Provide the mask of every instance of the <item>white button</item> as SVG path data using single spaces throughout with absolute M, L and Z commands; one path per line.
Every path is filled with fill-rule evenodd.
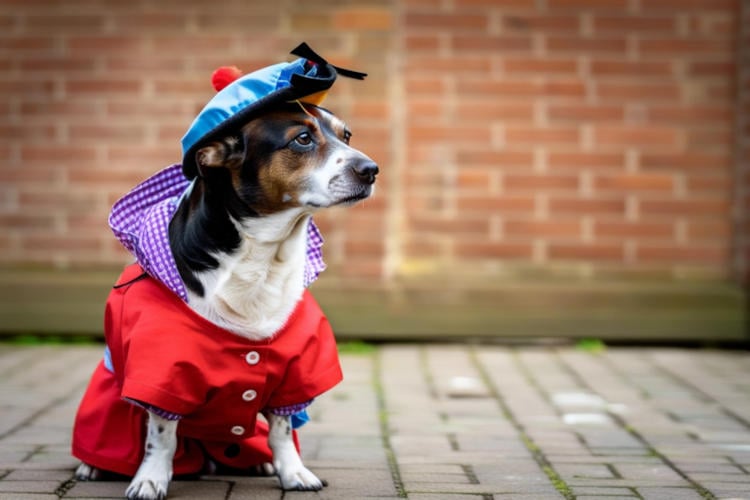
M 236 435 L 242 435 L 246 432 L 245 431 L 244 427 L 237 425 L 239 426 L 234 426 L 231 428 L 231 432 Z
M 260 355 L 255 351 L 250 351 L 246 356 L 246 362 L 251 365 L 253 365 L 257 364 L 260 360 Z
M 245 401 L 253 401 L 257 396 L 257 392 L 254 390 L 246 390 L 242 395 L 242 399 Z

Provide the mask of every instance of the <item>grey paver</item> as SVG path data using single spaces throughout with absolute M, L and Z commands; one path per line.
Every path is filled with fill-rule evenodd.
M 187 499 L 334 500 L 411 498 L 421 500 L 535 499 L 563 499 L 562 490 L 578 498 L 641 498 L 645 500 L 717 498 L 750 499 L 750 386 L 746 381 L 750 358 L 746 353 L 709 350 L 610 348 L 596 355 L 564 347 L 523 347 L 401 344 L 380 346 L 371 354 L 341 356 L 346 381 L 319 399 L 311 409 L 313 420 L 300 434 L 306 465 L 330 483 L 322 492 L 282 493 L 275 478 L 207 476 L 199 479 L 174 481 L 170 488 L 171 497 Z M 56 346 L 22 347 L 0 345 L 0 500 L 30 500 L 64 498 L 87 499 L 122 498 L 127 481 L 80 483 L 71 480 L 76 461 L 69 455 L 70 430 L 76 407 L 89 376 L 101 356 L 101 347 Z

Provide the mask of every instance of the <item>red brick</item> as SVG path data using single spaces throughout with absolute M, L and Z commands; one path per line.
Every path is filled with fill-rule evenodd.
M 466 57 L 454 57 L 416 56 L 408 59 L 405 70 L 408 74 L 420 75 L 424 74 L 454 72 L 463 74 L 470 73 L 475 73 L 486 74 L 490 72 L 491 66 L 491 62 L 488 58 Z
M 13 229 L 19 229 L 27 231 L 42 231 L 46 232 L 53 231 L 55 227 L 55 217 L 50 214 L 34 214 L 22 213 L 20 214 L 0 214 L 0 228 Z
M 533 196 L 518 196 L 514 197 L 502 196 L 488 197 L 474 196 L 459 196 L 457 202 L 457 206 L 460 212 L 478 212 L 487 214 L 496 213 L 506 214 L 507 213 L 532 213 L 534 209 L 535 203 Z
M 730 165 L 731 159 L 729 152 L 697 152 L 686 154 L 669 154 L 643 153 L 640 157 L 640 165 L 643 169 L 652 170 L 688 170 L 686 171 L 701 170 L 711 171 L 719 168 L 725 168 Z
M 117 35 L 107 36 L 72 36 L 67 39 L 67 45 L 74 54 L 79 53 L 90 53 L 94 52 L 110 54 L 114 52 L 123 53 L 127 53 L 131 56 L 139 53 L 143 50 L 145 45 L 144 41 L 141 37 L 133 36 L 121 36 Z
M 75 162 L 90 162 L 96 160 L 96 149 L 92 147 L 72 146 L 62 146 L 38 145 L 33 147 L 25 146 L 21 148 L 21 158 L 22 162 L 39 162 L 44 163 L 49 162 L 53 163 L 74 161 Z
M 515 36 L 485 35 L 473 35 L 454 35 L 451 39 L 451 47 L 456 51 L 460 53 L 469 52 L 473 54 L 478 53 L 500 51 L 522 51 L 527 52 L 531 50 L 532 46 L 532 41 L 530 37 Z
M 679 142 L 679 131 L 677 128 L 650 126 L 629 127 L 606 125 L 608 126 L 600 125 L 595 128 L 595 139 L 598 144 L 605 145 L 632 146 L 636 144 L 640 147 L 655 147 L 675 148 Z
M 689 63 L 687 70 L 688 75 L 699 77 L 709 77 L 714 78 L 718 77 L 723 78 L 731 78 L 736 72 L 736 64 L 732 61 L 721 61 L 717 62 L 711 61 L 697 61 Z
M 498 258 L 502 259 L 515 258 L 530 258 L 532 254 L 532 247 L 530 243 L 491 242 L 481 241 L 474 242 L 464 241 L 459 239 L 454 245 L 454 252 L 457 257 L 470 258 Z
M 28 250 L 61 251 L 71 251 L 71 255 L 81 251 L 86 251 L 95 252 L 101 249 L 101 239 L 96 237 L 88 237 L 80 234 L 73 238 L 66 235 L 39 234 L 24 235 L 21 239 L 23 248 Z
M 722 124 L 726 126 L 732 122 L 734 110 L 729 107 L 723 106 L 650 106 L 648 110 L 649 119 L 653 123 L 676 123 L 686 125 L 703 126 L 707 124 Z
M 487 98 L 510 97 L 582 97 L 585 93 L 585 86 L 583 82 L 577 80 L 540 82 L 525 80 L 470 80 L 466 79 L 457 82 L 457 90 L 459 94 L 477 96 L 483 96 Z
M 470 126 L 454 127 L 428 126 L 413 126 L 408 128 L 407 133 L 408 140 L 420 142 L 425 141 L 439 142 L 450 141 L 456 142 L 486 144 L 490 141 L 490 132 L 487 128 Z
M 681 97 L 681 87 L 676 84 L 644 83 L 599 83 L 596 88 L 597 94 L 603 101 L 620 100 L 636 100 L 640 101 L 655 100 L 662 102 L 679 101 Z
M 731 236 L 733 227 L 730 220 L 703 221 L 694 219 L 689 221 L 688 220 L 686 234 L 688 241 L 693 241 L 699 243 L 709 241 L 728 241 Z
M 42 14 L 25 15 L 24 28 L 31 32 L 58 33 L 79 33 L 84 30 L 88 33 L 100 33 L 104 30 L 105 20 L 104 16 L 88 14 L 77 14 L 67 12 L 52 15 Z
M 639 210 L 642 217 L 647 218 L 650 216 L 668 216 L 673 217 L 677 216 L 688 217 L 694 216 L 705 217 L 725 217 L 729 212 L 731 204 L 729 199 L 691 199 L 679 200 L 675 199 L 669 200 L 641 200 L 639 203 Z
M 175 9 L 174 11 L 134 12 L 121 13 L 110 18 L 118 32 L 164 32 L 168 30 L 183 31 L 187 26 L 189 17 L 188 13 Z M 206 13 L 201 13 L 196 20 L 197 25 L 203 28 L 207 27 L 207 19 L 210 19 L 210 14 Z M 225 23 L 230 22 L 238 16 L 228 16 L 221 16 Z M 246 17 L 242 21 L 247 22 Z
M 536 128 L 508 126 L 505 133 L 505 138 L 508 143 L 512 145 L 517 143 L 552 144 L 577 144 L 579 140 L 579 129 L 568 127 L 556 127 Z
M 96 124 L 93 123 L 85 125 L 71 125 L 69 129 L 69 136 L 72 141 L 94 141 L 101 143 L 104 141 L 138 141 L 144 139 L 146 130 L 142 125 L 136 125 L 116 123 L 102 123 Z
M 414 34 L 406 33 L 404 37 L 404 43 L 405 47 L 408 52 L 419 51 L 433 51 L 438 49 L 440 44 L 439 38 L 435 35 L 421 34 Z
M 692 11 L 697 10 L 717 10 L 735 12 L 738 6 L 737 0 L 648 0 L 648 9 L 653 10 L 685 11 L 688 10 Z
M 486 169 L 468 168 L 465 167 L 460 169 L 456 175 L 456 184 L 459 189 L 477 189 L 488 190 L 491 182 L 490 175 Z
M 176 74 L 182 73 L 185 68 L 185 62 L 183 58 L 177 57 L 171 57 L 165 54 L 143 55 L 135 58 L 124 55 L 112 55 L 105 58 L 105 65 L 108 71 L 140 73 L 148 72 L 149 76 L 167 73 L 174 79 Z M 206 88 L 210 88 L 210 72 L 206 71 Z M 221 64 L 211 64 L 211 72 Z
M 602 15 L 594 17 L 593 25 L 595 34 L 614 32 L 639 33 L 654 33 L 662 35 L 676 31 L 677 25 L 676 17 L 670 16 L 656 17 L 658 16 L 609 16 Z
M 580 221 L 551 220 L 547 221 L 515 219 L 505 220 L 503 227 L 503 234 L 510 238 L 519 237 L 537 238 L 560 239 L 579 239 L 582 235 L 582 227 Z
M 580 28 L 580 22 L 578 14 L 556 13 L 553 15 L 547 15 L 535 13 L 521 12 L 508 13 L 502 17 L 502 26 L 509 32 L 527 32 L 531 30 L 543 33 L 573 34 L 578 32 Z
M 56 48 L 57 44 L 56 40 L 52 37 L 44 36 L 6 36 L 0 37 L 0 50 L 7 50 L 13 53 L 24 52 L 44 51 L 45 55 Z
M 624 119 L 624 107 L 621 105 L 612 105 L 608 104 L 600 105 L 560 104 L 553 104 L 548 107 L 547 114 L 550 120 L 555 121 L 571 121 L 575 122 L 586 121 L 617 122 L 622 122 Z
M 77 71 L 90 73 L 96 68 L 96 61 L 90 58 L 75 58 L 62 56 L 56 57 L 47 55 L 41 56 L 28 56 L 19 62 L 20 69 L 25 72 L 54 72 L 61 71 L 70 72 Z
M 533 163 L 533 154 L 528 151 L 495 151 L 476 149 L 458 151 L 456 160 L 459 165 L 474 165 L 497 166 L 513 166 L 530 167 Z
M 628 0 L 608 0 L 604 1 L 600 0 L 548 0 L 548 6 L 552 9 L 595 9 L 618 10 L 625 10 L 628 5 Z
M 348 7 L 334 11 L 333 18 L 333 26 L 338 29 L 347 30 L 370 31 L 383 31 L 391 29 L 394 25 L 394 20 L 392 12 L 388 8 L 368 7 Z
M 456 104 L 456 114 L 462 120 L 501 120 L 505 121 L 512 120 L 531 121 L 534 116 L 534 109 L 532 103 L 521 103 L 499 102 L 495 100 L 489 102 L 483 101 L 474 102 L 463 99 Z M 445 106 L 440 103 L 435 103 L 441 106 Z
M 671 62 L 663 61 L 632 61 L 601 59 L 593 59 L 590 66 L 592 74 L 596 76 L 612 76 L 631 77 L 639 80 L 645 77 L 664 77 L 673 76 L 674 72 L 673 66 Z
M 100 107 L 98 103 L 91 100 L 74 100 L 68 99 L 60 101 L 45 99 L 35 99 L 32 101 L 20 101 L 20 111 L 22 115 L 35 118 L 41 116 L 47 117 L 54 116 L 64 116 L 68 119 L 77 115 L 83 115 L 87 117 L 95 116 L 99 113 Z
M 516 8 L 523 9 L 528 8 L 528 0 L 454 0 L 454 4 L 457 9 L 472 8 L 482 8 L 480 9 L 493 8 L 497 9 Z
M 721 149 L 728 150 L 733 146 L 735 139 L 734 133 L 732 129 L 717 130 L 695 129 L 687 129 L 686 134 L 687 150 L 698 151 L 702 151 L 707 148 L 720 147 Z
M 714 175 L 710 176 L 690 177 L 686 179 L 686 187 L 688 192 L 694 194 L 707 194 L 720 195 L 731 192 L 733 183 L 731 179 L 725 175 Z
M 25 97 L 33 96 L 41 98 L 48 98 L 52 96 L 54 91 L 54 81 L 43 78 L 37 78 L 39 79 L 22 80 L 8 79 L 4 80 L 0 80 L 0 95 L 6 96 L 13 95 L 17 95 Z
M 649 222 L 645 221 L 631 222 L 619 220 L 609 220 L 605 221 L 595 221 L 593 230 L 595 238 L 638 239 L 673 239 L 675 232 L 672 222 Z
M 733 49 L 731 40 L 693 39 L 695 38 L 662 38 L 658 39 L 640 39 L 637 41 L 639 51 L 642 57 L 659 56 L 666 56 L 670 57 L 683 56 L 717 55 L 722 54 L 732 53 Z
M 419 13 L 407 12 L 404 18 L 403 22 L 406 29 L 421 28 L 426 28 L 432 31 L 442 30 L 459 31 L 464 31 L 485 30 L 488 26 L 488 20 L 487 16 L 480 14 L 432 13 Z
M 573 191 L 577 190 L 579 181 L 577 176 L 567 175 L 550 175 L 506 174 L 503 179 L 503 186 L 506 191 L 519 191 L 530 190 L 534 191 L 543 190 L 569 190 Z
M 518 58 L 503 58 L 503 68 L 506 73 L 515 74 L 522 74 L 526 73 L 539 74 L 546 76 L 551 74 L 576 75 L 578 71 L 578 62 L 574 59 L 540 59 Z
M 410 95 L 438 97 L 442 96 L 447 93 L 448 88 L 444 79 L 436 77 L 432 78 L 426 77 L 408 77 L 405 82 L 406 92 Z
M 620 168 L 624 166 L 625 162 L 625 158 L 623 154 L 619 153 L 579 153 L 557 152 L 549 152 L 547 158 L 547 165 L 551 168 L 557 169 L 562 168 L 593 168 L 597 169 L 604 168 Z
M 137 94 L 141 89 L 142 83 L 138 80 L 109 79 L 105 80 L 97 79 L 98 80 L 87 79 L 83 80 L 70 80 L 65 83 L 65 91 L 70 94 L 105 94 L 109 95 L 116 94 Z
M 604 261 L 620 261 L 624 260 L 624 250 L 621 245 L 609 244 L 597 244 L 589 243 L 569 244 L 557 243 L 553 242 L 549 244 L 547 251 L 550 259 L 571 260 Z
M 602 53 L 625 54 L 627 44 L 625 38 L 605 38 L 601 37 L 593 38 L 550 36 L 546 41 L 546 46 L 547 50 L 554 53 L 559 52 L 578 54 L 590 53 L 595 54 Z
M 624 215 L 625 211 L 625 201 L 621 198 L 581 198 L 559 197 L 551 197 L 548 205 L 550 213 L 555 214 L 575 214 L 579 215 L 583 214 L 596 215 Z
M 200 53 L 206 53 L 210 54 L 223 51 L 225 52 L 230 51 L 234 42 L 233 37 L 228 35 L 217 35 L 213 34 L 198 37 L 192 36 L 157 36 L 152 39 L 152 50 L 158 53 L 163 52 L 169 53 L 173 51 L 186 52 L 193 54 Z
M 621 174 L 623 175 L 603 176 L 597 176 L 594 180 L 594 189 L 598 191 L 611 191 L 611 190 L 632 192 L 645 191 L 657 191 L 668 192 L 673 190 L 674 186 L 674 181 L 671 176 L 658 174 Z
M 636 257 L 638 261 L 645 262 L 656 262 L 673 263 L 677 262 L 688 263 L 718 265 L 725 263 L 730 256 L 729 249 L 724 245 L 701 246 L 694 244 L 688 246 L 674 245 L 665 245 L 655 246 L 643 244 L 637 246 L 636 253 Z
M 421 233 L 436 233 L 444 235 L 488 234 L 489 230 L 489 221 L 486 217 L 478 218 L 471 218 L 465 217 L 448 219 L 419 216 L 414 216 L 409 218 L 409 231 Z
M 28 123 L 12 124 L 12 125 L 0 123 L 0 143 L 20 140 L 34 143 L 43 142 L 48 143 L 54 140 L 56 133 L 54 125 L 37 125 Z

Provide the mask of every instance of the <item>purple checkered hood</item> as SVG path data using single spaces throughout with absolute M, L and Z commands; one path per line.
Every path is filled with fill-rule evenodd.
M 186 302 L 188 301 L 187 291 L 180 277 L 168 240 L 168 227 L 182 196 L 189 188 L 191 183 L 183 174 L 181 164 L 175 164 L 162 170 L 138 185 L 114 204 L 109 217 L 109 224 L 118 240 L 135 256 L 138 262 L 148 274 L 161 282 Z M 326 267 L 322 257 L 322 236 L 311 219 L 308 226 L 307 257 L 304 275 L 305 286 L 309 286 Z

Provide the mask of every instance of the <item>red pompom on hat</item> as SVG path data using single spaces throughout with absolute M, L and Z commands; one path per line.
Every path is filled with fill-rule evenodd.
M 237 66 L 224 66 L 215 70 L 211 79 L 212 84 L 216 91 L 220 91 L 244 74 Z

